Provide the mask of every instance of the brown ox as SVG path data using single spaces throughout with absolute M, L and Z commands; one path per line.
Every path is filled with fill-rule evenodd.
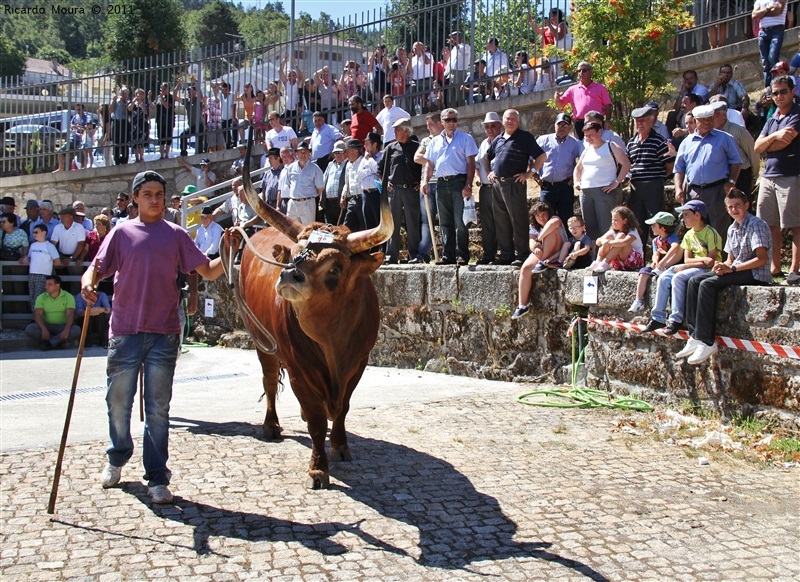
M 308 243 L 312 230 L 327 228 L 320 222 L 306 227 L 265 204 L 253 191 L 247 163 L 243 169 L 243 185 L 248 202 L 264 220 L 275 227 L 261 230 L 250 239 L 259 253 L 293 265 L 282 269 L 263 262 L 247 247 L 243 250 L 239 279 L 240 293 L 256 317 L 276 340 L 278 352 L 274 355 L 259 351 L 267 409 L 263 429 L 266 438 L 280 438 L 281 429 L 275 407 L 281 361 L 288 372 L 292 388 L 299 402 L 312 442 L 312 449 L 307 486 L 314 489 L 329 487 L 329 467 L 325 449 L 328 420 L 333 421 L 330 436 L 330 456 L 336 460 L 351 460 L 344 424 L 351 395 L 362 375 L 377 337 L 380 319 L 376 292 L 370 276 L 383 262 L 383 253 L 370 254 L 368 250 L 388 239 L 394 229 L 386 195 L 381 201 L 381 225 L 371 230 L 352 233 L 345 227 L 327 227 L 335 236 L 333 243 Z

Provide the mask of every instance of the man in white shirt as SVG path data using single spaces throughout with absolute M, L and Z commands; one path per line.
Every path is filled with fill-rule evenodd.
M 302 105 L 300 99 L 300 88 L 304 82 L 304 75 L 295 65 L 293 56 L 291 59 L 292 68 L 287 72 L 286 67 L 290 60 L 288 53 L 286 53 L 280 67 L 280 79 L 285 101 L 285 110 L 283 114 L 283 120 L 289 125 L 296 129 L 296 125 L 302 110 Z
M 201 212 L 201 224 L 196 231 L 195 240 L 196 245 L 210 260 L 219 257 L 219 247 L 221 238 L 223 234 L 223 229 L 214 219 L 213 214 L 214 210 L 210 207 L 204 207 Z
M 419 93 L 418 99 L 421 99 L 421 107 L 426 112 L 428 108 L 429 96 L 432 89 L 432 84 L 434 60 L 430 52 L 428 52 L 422 42 L 416 41 L 412 48 L 412 56 L 407 63 L 406 75 L 412 84 L 412 89 L 415 93 Z
M 449 60 L 445 68 L 444 76 L 449 82 L 447 93 L 447 107 L 454 107 L 460 93 L 459 88 L 465 81 L 472 67 L 471 45 L 464 43 L 461 39 L 461 33 L 457 31 L 452 31 L 450 37 L 450 43 L 451 47 Z
M 62 266 L 68 266 L 73 262 L 80 267 L 86 251 L 85 244 L 86 232 L 82 225 L 75 221 L 76 211 L 70 206 L 62 209 L 59 214 L 61 218 L 61 222 L 54 229 L 51 238 L 51 242 L 55 245 L 59 252 Z
M 223 81 L 218 97 L 221 107 L 221 125 L 227 149 L 233 149 L 236 142 L 236 98 L 235 94 L 231 92 L 231 87 L 229 83 Z
M 508 55 L 498 48 L 498 38 L 492 37 L 487 42 L 487 50 L 483 57 L 486 62 L 486 75 L 490 77 L 494 77 L 501 74 L 501 72 L 510 70 Z
M 286 168 L 286 179 L 278 194 L 278 203 L 284 198 L 288 198 L 287 215 L 305 225 L 311 224 L 316 219 L 317 199 L 322 200 L 324 189 L 323 173 L 316 164 L 310 163 L 311 157 L 311 151 L 308 143 L 304 142 L 298 146 L 296 154 L 297 160 Z
M 348 160 L 346 171 L 345 183 L 342 193 L 340 204 L 342 208 L 346 208 L 344 223 L 353 233 L 366 229 L 363 211 L 363 194 L 365 189 L 374 188 L 374 174 L 373 170 L 374 160 L 368 160 L 364 156 L 364 146 L 358 139 L 349 139 L 345 145 L 345 154 Z
M 268 112 L 268 123 L 271 128 L 265 135 L 266 140 L 270 148 L 277 148 L 290 147 L 294 150 L 297 149 L 297 137 L 296 133 L 292 127 L 288 125 L 284 126 L 278 114 L 274 111 Z
M 199 168 L 188 164 L 182 157 L 178 158 L 179 163 L 185 167 L 195 178 L 198 191 L 199 190 L 204 190 L 214 185 L 216 181 L 216 175 L 211 169 L 211 161 L 207 158 L 201 158 Z
M 400 107 L 394 105 L 394 98 L 388 94 L 383 97 L 384 108 L 378 114 L 376 118 L 383 130 L 384 143 L 389 144 L 395 140 L 395 134 L 393 124 L 400 119 L 410 118 L 412 116 Z

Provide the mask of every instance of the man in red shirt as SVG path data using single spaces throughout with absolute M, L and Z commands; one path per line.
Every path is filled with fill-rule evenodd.
M 610 129 L 610 122 L 612 111 L 612 104 L 606 86 L 592 81 L 593 67 L 589 62 L 580 62 L 576 68 L 580 83 L 571 86 L 564 92 L 556 91 L 555 96 L 556 104 L 562 108 L 568 104 L 572 106 L 573 114 L 575 135 L 579 141 L 583 141 L 583 116 L 590 111 L 603 111 L 605 119 L 605 129 Z
M 352 114 L 351 129 L 351 138 L 359 141 L 363 143 L 369 133 L 376 132 L 381 136 L 383 133 L 382 127 L 375 117 L 368 111 L 364 107 L 364 102 L 360 96 L 356 95 L 349 99 L 349 106 Z

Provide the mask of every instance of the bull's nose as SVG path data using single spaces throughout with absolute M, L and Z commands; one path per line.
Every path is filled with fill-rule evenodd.
M 298 283 L 301 283 L 305 281 L 305 276 L 301 270 L 294 268 L 284 269 L 281 274 L 281 278 L 285 281 L 288 279 Z

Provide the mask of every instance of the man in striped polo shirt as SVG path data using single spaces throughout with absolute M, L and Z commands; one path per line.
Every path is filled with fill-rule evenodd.
M 632 110 L 632 116 L 635 122 L 636 132 L 626 145 L 631 164 L 631 189 L 630 206 L 643 230 L 639 233 L 645 245 L 650 232 L 645 225 L 645 220 L 649 219 L 659 212 L 665 210 L 664 184 L 666 176 L 671 173 L 674 161 L 669 155 L 666 140 L 653 130 L 654 121 L 653 110 L 649 107 L 643 107 Z

